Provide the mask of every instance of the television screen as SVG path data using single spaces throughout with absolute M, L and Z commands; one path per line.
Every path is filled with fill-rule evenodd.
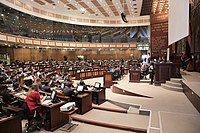
M 96 82 L 95 83 L 94 87 L 96 88 L 100 88 L 101 84 L 102 83 Z
M 80 92 L 82 92 L 84 87 L 85 86 L 79 85 L 77 87 L 77 91 Z

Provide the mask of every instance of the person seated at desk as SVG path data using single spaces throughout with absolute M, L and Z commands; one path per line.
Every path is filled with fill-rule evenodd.
M 81 78 L 80 81 L 78 84 L 78 85 L 83 86 L 83 89 L 87 89 L 87 87 L 83 80 Z
M 79 84 L 80 85 L 85 86 L 85 84 L 83 80 L 81 78 Z
M 34 81 L 34 79 L 30 72 L 26 74 L 29 75 L 23 79 L 26 86 L 31 86 Z
M 36 78 L 34 83 L 38 85 L 40 90 L 42 89 L 42 84 L 40 78 Z
M 48 87 L 49 82 L 45 82 L 45 85 L 41 87 L 41 90 L 47 92 L 51 92 L 51 90 L 49 86 Z
M 41 100 L 40 93 L 37 91 L 39 91 L 39 87 L 38 85 L 34 83 L 30 89 L 29 90 L 27 94 L 27 96 L 25 100 L 27 104 L 30 111 L 30 113 L 34 113 L 34 109 L 38 106 L 41 106 L 42 101 Z M 40 114 L 41 117 L 43 115 L 42 112 L 41 108 L 40 108 L 35 111 L 39 114 Z
M 71 87 L 67 86 L 66 85 L 63 89 L 64 96 L 72 96 L 74 93 L 74 89 L 71 85 Z
M 73 82 L 69 79 L 68 78 L 63 82 L 65 86 L 72 87 L 73 86 Z
M 65 87 L 63 88 L 63 92 L 65 96 L 72 96 L 74 89 L 73 83 L 70 79 L 66 79 L 63 83 Z

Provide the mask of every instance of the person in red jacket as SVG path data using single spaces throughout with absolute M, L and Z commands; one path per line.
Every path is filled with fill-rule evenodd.
M 30 112 L 30 113 L 34 113 L 34 109 L 38 106 L 41 106 L 41 100 L 40 95 L 38 91 L 39 89 L 39 85 L 34 83 L 27 94 L 26 101 L 27 104 L 29 108 Z M 41 114 L 41 109 L 37 109 L 37 113 Z

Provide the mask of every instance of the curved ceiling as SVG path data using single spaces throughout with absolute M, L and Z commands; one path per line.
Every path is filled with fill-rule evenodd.
M 42 12 L 48 16 L 50 16 L 49 13 L 52 13 L 57 15 L 66 16 L 78 19 L 84 19 L 95 20 L 116 21 L 120 21 L 112 24 L 123 24 L 125 25 L 132 24 L 132 20 L 142 20 L 147 19 L 149 20 L 149 16 L 151 11 L 152 4 L 152 0 L 1 0 L 3 3 L 11 7 L 20 9 L 20 7 L 26 9 L 30 11 L 38 10 L 39 13 L 42 14 Z M 121 18 L 121 13 L 125 13 L 128 21 L 131 20 L 131 21 L 126 24 L 124 24 Z M 12 5 L 13 2 L 15 6 Z M 31 10 L 28 9 L 31 8 Z M 109 24 L 111 24 L 110 21 Z M 34 15 L 36 14 L 31 14 Z M 148 22 L 147 20 L 145 21 Z

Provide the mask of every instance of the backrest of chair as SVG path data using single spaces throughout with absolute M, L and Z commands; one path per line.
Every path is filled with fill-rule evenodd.
M 27 102 L 24 102 L 23 108 L 24 110 L 24 115 L 30 115 L 30 113 L 31 115 L 30 110 L 28 106 Z

